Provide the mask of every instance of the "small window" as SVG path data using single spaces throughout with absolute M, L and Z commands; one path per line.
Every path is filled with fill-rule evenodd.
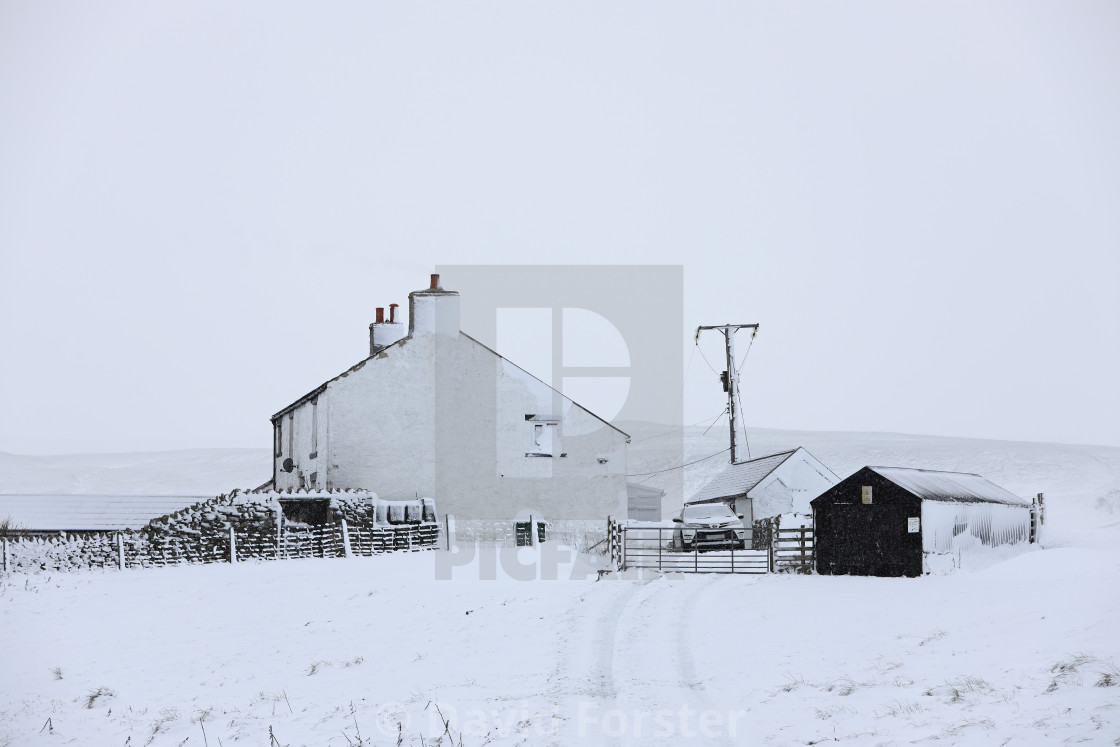
M 287 434 L 288 438 L 287 453 L 294 458 L 295 453 L 294 450 L 294 411 L 288 415 L 288 430 Z
M 311 459 L 317 458 L 318 424 L 318 415 L 317 396 L 312 402 L 312 414 L 311 437 L 311 451 L 309 457 Z
M 862 504 L 872 504 L 872 486 L 862 486 Z
M 282 443 L 283 445 L 282 432 L 283 419 L 277 419 L 274 423 L 274 457 L 281 457 L 283 454 Z
M 553 457 L 556 438 L 556 429 L 558 424 L 558 420 L 540 418 L 534 415 L 525 417 L 530 429 L 529 442 L 525 455 L 532 457 Z

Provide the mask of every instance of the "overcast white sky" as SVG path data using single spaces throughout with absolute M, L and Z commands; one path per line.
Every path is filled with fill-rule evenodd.
M 285 3 L 267 2 L 75 3 L 2 0 L 0 9 L 0 449 L 24 453 L 269 445 L 269 415 L 366 355 L 374 306 L 405 301 L 438 263 L 681 264 L 685 273 L 685 325 L 759 321 L 763 326 L 745 370 L 748 421 L 767 427 L 886 431 L 1120 445 L 1120 5 L 1115 2 L 723 2 Z M 715 414 L 723 396 L 711 371 L 695 362 L 686 383 L 686 422 Z M 704 342 L 710 358 L 721 350 L 713 336 Z

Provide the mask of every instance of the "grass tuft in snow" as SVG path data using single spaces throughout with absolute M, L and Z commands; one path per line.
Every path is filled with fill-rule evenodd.
M 321 667 L 328 667 L 333 665 L 327 661 L 318 661 L 312 663 L 309 667 L 309 671 L 307 672 L 307 676 L 312 676 L 316 674 Z
M 1061 687 L 1070 685 L 1079 686 L 1084 684 L 1081 673 L 1082 669 L 1092 665 L 1091 669 L 1098 673 L 1099 678 L 1094 685 L 1098 687 L 1108 687 L 1120 682 L 1120 668 L 1111 663 L 1084 653 L 1077 653 L 1054 664 L 1049 670 L 1054 676 L 1045 692 L 1050 693 L 1056 691 Z
M 791 692 L 802 686 L 807 684 L 803 677 L 799 676 L 793 676 L 792 674 L 786 673 L 787 682 L 779 688 L 781 692 Z
M 92 709 L 99 699 L 104 698 L 110 698 L 116 695 L 114 691 L 106 687 L 99 687 L 86 694 L 85 698 L 85 709 Z
M 876 711 L 875 715 L 881 718 L 887 716 L 900 716 L 918 713 L 926 709 L 917 702 L 898 700 L 894 700 L 884 706 L 881 711 Z
M 945 638 L 947 636 L 947 632 L 942 629 L 937 629 L 921 641 L 919 642 L 918 646 L 924 646 L 929 643 Z
M 62 680 L 63 676 L 61 667 L 53 667 L 51 672 L 55 680 Z

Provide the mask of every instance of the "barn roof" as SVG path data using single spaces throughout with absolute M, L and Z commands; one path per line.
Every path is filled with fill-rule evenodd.
M 745 495 L 797 451 L 795 450 L 779 453 L 729 465 L 726 469 L 702 488 L 688 503 L 698 503 L 718 501 Z
M 1029 506 L 1026 501 L 977 474 L 950 472 L 908 468 L 869 467 L 869 469 L 922 499 L 941 501 L 966 502 L 992 502 L 1018 506 Z
M 0 495 L 0 521 L 9 516 L 19 529 L 27 531 L 76 531 L 140 529 L 154 519 L 177 511 L 214 496 L 110 496 L 88 495 Z

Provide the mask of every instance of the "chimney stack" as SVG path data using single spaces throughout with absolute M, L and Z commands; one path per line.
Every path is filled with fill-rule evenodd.
M 388 321 L 385 320 L 384 307 L 376 307 L 376 321 L 370 325 L 370 356 L 375 355 L 388 346 L 398 341 L 406 335 L 406 330 L 404 325 L 396 321 L 395 314 L 398 304 L 390 304 L 390 316 Z
M 434 334 L 442 336 L 457 337 L 460 333 L 460 310 L 459 293 L 452 291 L 447 291 L 440 286 L 440 274 L 432 273 L 431 277 L 430 288 L 409 293 L 409 334 L 413 336 Z

